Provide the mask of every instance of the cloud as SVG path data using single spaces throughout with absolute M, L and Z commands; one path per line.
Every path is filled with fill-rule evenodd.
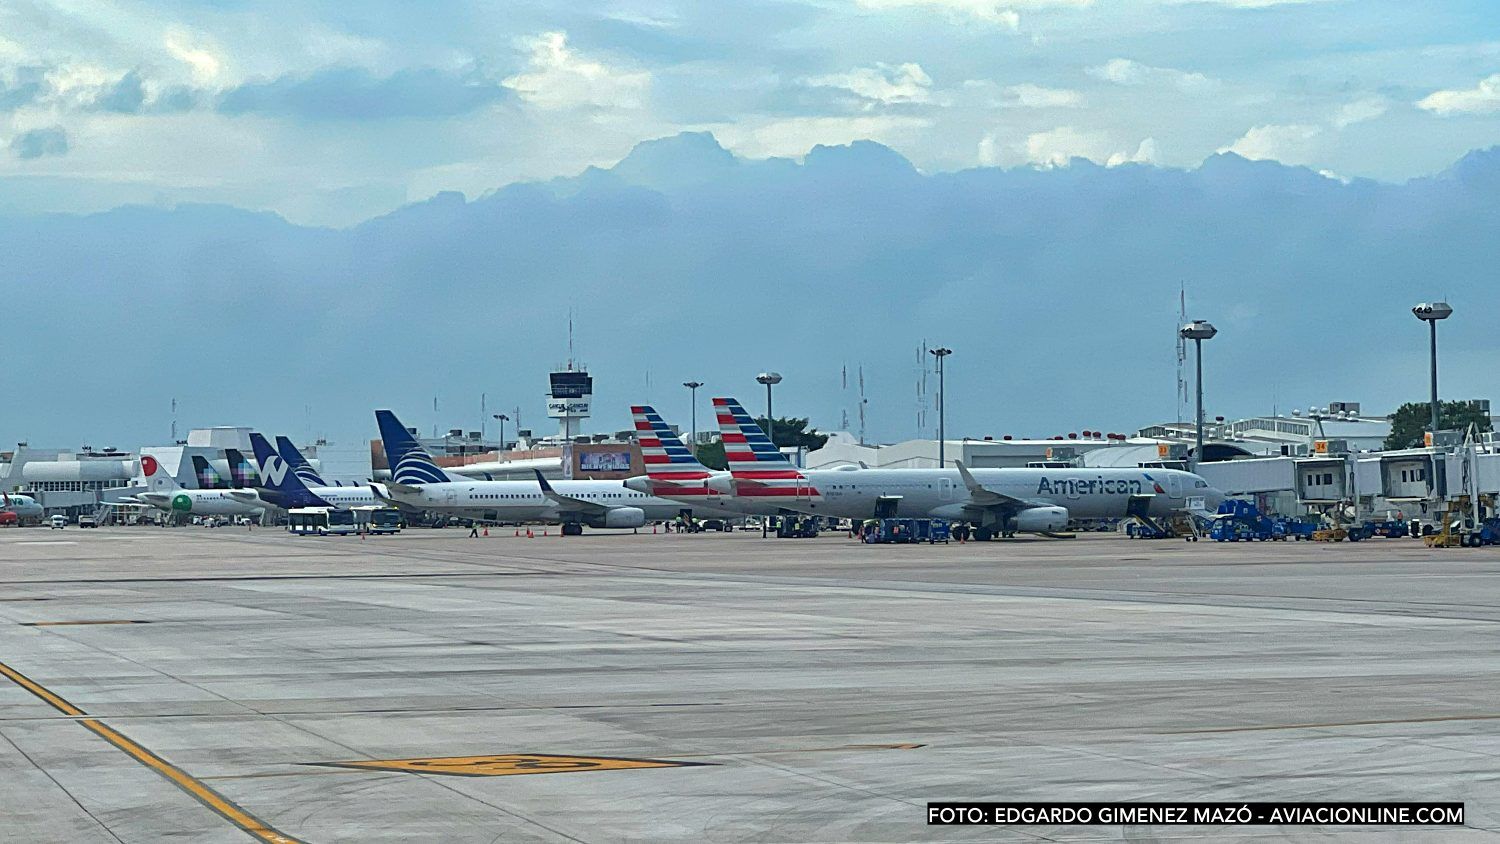
M 524 101 L 545 109 L 559 109 L 585 106 L 627 108 L 641 108 L 649 93 L 652 80 L 650 72 L 619 69 L 585 58 L 568 46 L 566 32 L 548 32 L 522 41 L 531 53 L 526 71 L 503 80 L 503 85 L 515 91 Z
M 956 19 L 970 18 L 1013 30 L 1018 29 L 1020 21 L 1019 13 L 1008 4 L 986 0 L 858 0 L 859 5 L 870 9 L 881 10 L 900 8 L 912 8 L 941 13 Z
M 854 116 L 793 117 L 750 127 L 739 121 L 714 130 L 736 154 L 751 158 L 776 157 L 800 157 L 816 145 L 837 146 L 868 139 L 888 145 L 901 145 L 933 125 L 929 119 L 907 115 L 874 114 Z
M 1303 5 L 1321 2 L 1327 2 L 1327 0 L 1173 0 L 1177 3 L 1185 4 L 1215 5 L 1243 9 L 1259 9 L 1287 5 Z
M 1025 108 L 1075 108 L 1083 105 L 1083 98 L 1077 91 L 1045 87 L 1024 83 L 1006 88 L 1005 93 L 1013 99 L 1015 105 Z
M 1150 66 L 1134 60 L 1123 58 L 1114 58 L 1102 65 L 1087 68 L 1085 72 L 1096 78 L 1124 86 L 1169 86 L 1188 93 L 1202 92 L 1214 88 L 1218 82 L 1200 73 L 1184 71 L 1171 68 Z
M 163 44 L 169 54 L 189 67 L 196 82 L 203 83 L 215 82 L 223 68 L 224 63 L 216 53 L 196 43 L 194 37 L 184 30 L 172 29 L 163 37 Z
M 460 76 L 429 68 L 401 70 L 387 77 L 377 77 L 366 70 L 353 68 L 330 68 L 302 77 L 284 76 L 273 80 L 247 83 L 226 92 L 218 102 L 218 111 L 233 115 L 255 113 L 295 117 L 308 120 L 370 120 L 404 118 L 436 118 L 463 114 L 508 97 L 506 89 L 473 73 Z
M 1336 128 L 1342 129 L 1355 124 L 1380 117 L 1386 113 L 1389 107 L 1388 101 L 1384 97 L 1375 96 L 1362 99 L 1346 104 L 1338 109 L 1331 121 Z
M 1475 88 L 1440 90 L 1433 92 L 1416 103 L 1417 107 L 1444 116 L 1460 114 L 1489 114 L 1500 111 L 1500 74 L 1494 74 L 1480 81 Z
M 917 63 L 906 63 L 895 65 L 877 63 L 874 67 L 857 68 L 846 73 L 833 74 L 809 78 L 805 81 L 808 85 L 833 87 L 847 90 L 865 99 L 885 104 L 910 103 L 925 103 L 930 99 L 932 80 Z
M 43 95 L 45 76 L 45 69 L 41 67 L 27 66 L 14 69 L 8 74 L 9 78 L 0 77 L 0 111 L 9 111 L 29 105 L 37 101 Z
M 1149 137 L 1141 141 L 1133 152 L 1123 149 L 1104 132 L 1081 131 L 1070 126 L 1063 126 L 1047 131 L 1030 134 L 1019 147 L 1008 148 L 1002 143 L 998 132 L 988 134 L 980 141 L 979 154 L 980 162 L 987 165 L 1005 164 L 1009 162 L 1028 163 L 1045 167 L 1067 166 L 1073 159 L 1084 159 L 1111 167 L 1129 163 L 1154 163 L 1156 159 L 1156 141 Z
M 18 158 L 27 160 L 50 156 L 62 156 L 68 152 L 69 145 L 66 133 L 60 125 L 30 130 L 14 137 L 9 145 L 11 150 Z
M 96 108 L 106 111 L 120 113 L 139 113 L 146 100 L 145 88 L 139 71 L 133 70 L 124 75 L 118 82 L 101 92 L 94 104 Z
M 1003 86 L 989 79 L 971 79 L 965 81 L 949 96 L 939 98 L 946 105 L 956 105 L 973 109 L 1015 109 L 1079 108 L 1085 104 L 1083 94 L 1074 90 L 1047 87 L 1029 83 Z
M 1306 163 L 1309 159 L 1316 141 L 1324 132 L 1321 126 L 1306 124 L 1267 124 L 1253 127 L 1230 146 L 1221 148 L 1219 152 L 1231 152 L 1252 160 L 1270 159 L 1286 163 Z

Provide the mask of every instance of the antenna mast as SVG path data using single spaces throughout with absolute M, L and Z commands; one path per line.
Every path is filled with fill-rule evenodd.
M 1177 388 L 1176 395 L 1176 417 L 1179 424 L 1183 421 L 1183 413 L 1188 401 L 1188 388 L 1185 376 L 1185 365 L 1187 357 L 1187 340 L 1181 333 L 1174 330 L 1176 341 Z M 1180 285 L 1179 298 L 1179 316 L 1177 328 L 1186 324 L 1185 293 L 1185 285 Z

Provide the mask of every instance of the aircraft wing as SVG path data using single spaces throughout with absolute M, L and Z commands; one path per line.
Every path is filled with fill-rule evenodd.
M 960 461 L 954 462 L 968 491 L 971 505 L 978 508 L 1024 509 L 1038 505 L 1034 502 L 1028 501 L 987 489 L 975 479 L 967 467 Z
M 561 505 L 571 512 L 575 511 L 587 513 L 606 513 L 612 508 L 603 504 L 557 493 L 539 470 L 534 469 L 537 480 L 545 497 Z

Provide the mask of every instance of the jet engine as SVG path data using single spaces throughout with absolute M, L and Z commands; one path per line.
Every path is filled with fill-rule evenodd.
M 645 512 L 641 508 L 631 507 L 617 507 L 611 509 L 599 517 L 595 517 L 589 521 L 590 527 L 599 528 L 638 528 L 644 526 L 646 522 Z
M 1069 513 L 1066 508 L 1058 506 L 1039 506 L 1025 509 L 1015 514 L 1008 529 L 1017 532 L 1057 532 L 1066 530 L 1069 520 Z

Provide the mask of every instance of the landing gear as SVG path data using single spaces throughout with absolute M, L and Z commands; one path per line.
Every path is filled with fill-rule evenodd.
M 561 532 L 563 536 L 581 536 L 583 532 L 583 527 L 581 523 L 564 523 L 561 527 Z
M 973 530 L 973 539 L 976 541 L 990 541 L 994 536 L 993 531 L 989 528 L 976 526 Z

